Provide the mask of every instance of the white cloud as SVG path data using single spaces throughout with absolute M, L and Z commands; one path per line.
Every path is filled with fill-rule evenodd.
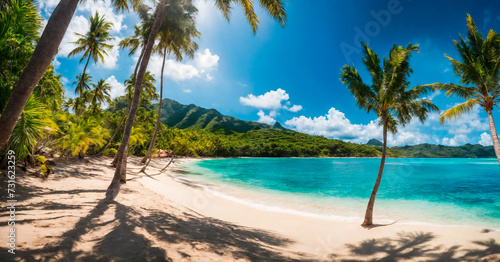
M 89 22 L 83 15 L 79 15 L 74 17 L 70 23 L 63 39 L 59 47 L 59 52 L 57 53 L 57 57 L 65 57 L 77 46 L 71 42 L 78 40 L 78 36 L 75 35 L 75 33 L 85 34 L 89 27 Z
M 303 109 L 304 108 L 300 105 L 294 105 L 291 107 L 286 109 L 289 111 L 293 112 L 297 112 Z
M 266 115 L 262 110 L 258 110 L 260 111 L 256 114 L 259 116 L 258 122 L 267 124 L 271 125 L 275 123 L 276 121 L 273 117 L 277 116 L 275 111 L 271 111 L 269 115 Z
M 114 75 L 112 75 L 105 80 L 111 87 L 111 89 L 110 93 L 111 99 L 113 99 L 120 96 L 125 94 L 125 88 L 124 84 L 117 81 Z
M 98 68 L 112 69 L 116 68 L 118 60 L 119 54 L 119 47 L 118 45 L 121 40 L 120 38 L 116 37 L 112 40 L 108 42 L 110 43 L 107 44 L 113 45 L 112 50 L 107 50 L 107 55 L 104 55 L 104 62 L 100 61 L 97 65 Z
M 364 143 L 373 138 L 382 140 L 382 129 L 378 124 L 378 120 L 373 120 L 369 123 L 365 125 L 361 124 L 352 124 L 345 114 L 338 110 L 332 107 L 326 115 L 312 118 L 304 116 L 296 117 L 286 121 L 285 124 L 300 132 L 333 138 L 346 140 L 357 143 Z M 423 125 L 416 121 L 412 121 L 404 127 L 401 127 L 398 133 L 394 136 L 391 134 L 388 135 L 388 146 L 413 145 L 427 142 L 431 139 L 438 143 L 438 139 L 430 136 L 421 132 L 419 127 Z
M 441 92 L 442 91 L 439 90 L 435 91 L 428 96 L 426 97 L 423 98 L 426 99 L 432 100 L 437 96 L 441 94 Z
M 462 134 L 457 134 L 459 135 L 456 135 L 452 138 L 444 137 L 441 143 L 441 144 L 449 146 L 458 146 L 470 142 L 470 140 L 466 135 Z
M 478 143 L 484 146 L 489 146 L 493 145 L 491 135 L 486 132 L 483 132 L 480 136 L 480 141 Z
M 275 91 L 272 90 L 262 95 L 257 96 L 250 94 L 245 97 L 240 97 L 240 103 L 244 105 L 254 107 L 260 109 L 265 109 L 274 110 L 279 109 L 283 107 L 281 102 L 289 99 L 289 96 L 284 89 L 279 88 Z
M 61 0 L 39 0 L 40 9 L 43 9 L 47 12 L 52 9 L 55 8 L 60 1 Z
M 210 81 L 215 78 L 208 72 L 216 69 L 219 58 L 217 55 L 212 55 L 209 50 L 210 49 L 205 49 L 205 54 L 197 53 L 196 58 L 194 64 L 184 63 L 171 59 L 167 59 L 165 63 L 164 77 L 168 78 L 175 81 L 183 81 L 192 79 L 197 78 L 201 78 L 203 73 L 205 74 L 204 76 L 205 80 Z M 148 66 L 149 70 L 159 79 L 161 72 L 163 57 L 157 54 L 153 54 L 150 59 Z M 138 55 L 134 55 L 134 61 L 137 61 Z M 207 56 L 206 54 L 210 54 Z
M 190 89 L 183 89 L 181 90 L 185 93 L 190 93 L 193 91 Z
M 63 77 L 60 78 L 60 81 L 62 85 L 65 85 L 69 83 L 69 80 L 67 78 L 63 76 Z
M 197 52 L 195 55 L 195 59 L 194 61 L 197 69 L 198 68 L 201 72 L 214 70 L 217 68 L 219 59 L 220 59 L 218 55 L 212 55 L 209 49 L 207 49 L 209 48 L 205 49 L 203 53 Z
M 239 82 L 237 82 L 235 83 L 243 87 L 247 87 L 249 85 Z

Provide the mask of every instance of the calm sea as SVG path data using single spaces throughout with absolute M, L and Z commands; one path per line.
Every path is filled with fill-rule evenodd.
M 221 196 L 259 208 L 319 217 L 327 219 L 361 221 L 369 197 L 377 175 L 380 159 L 370 158 L 235 158 L 200 161 L 185 164 L 190 178 L 204 184 L 206 189 Z M 427 223 L 443 225 L 465 225 L 500 229 L 500 168 L 496 159 L 425 159 L 406 158 L 402 159 L 387 159 L 382 180 L 375 205 L 375 223 L 390 223 L 394 221 L 401 223 Z

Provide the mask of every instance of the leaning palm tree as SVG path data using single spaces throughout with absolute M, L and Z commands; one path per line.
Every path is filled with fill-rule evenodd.
M 409 122 L 412 117 L 416 117 L 422 122 L 426 119 L 429 111 L 440 110 L 428 99 L 419 99 L 419 97 L 434 89 L 429 85 L 410 88 L 408 78 L 412 72 L 409 63 L 412 52 L 419 52 L 418 45 L 409 44 L 405 48 L 394 45 L 389 54 L 389 57 L 383 61 L 382 66 L 379 56 L 370 49 L 366 43 L 362 43 L 364 53 L 362 61 L 372 76 L 372 84 L 370 85 L 364 83 L 359 74 L 355 68 L 347 65 L 344 66 L 341 72 L 341 79 L 356 100 L 359 107 L 364 109 L 368 112 L 372 111 L 376 113 L 383 131 L 383 143 L 381 161 L 376 181 L 367 206 L 364 222 L 361 226 L 369 228 L 373 226 L 373 209 L 376 196 L 381 181 L 385 163 L 387 143 L 387 132 L 389 131 L 394 135 L 397 131 L 397 125 L 403 126 Z
M 21 114 L 25 104 L 39 81 L 51 63 L 64 36 L 78 4 L 81 0 L 61 0 L 53 11 L 37 44 L 34 52 L 28 64 L 25 68 L 19 80 L 13 89 L 9 100 L 0 118 L 0 126 L 3 126 L 0 130 L 0 150 L 5 147 L 17 121 Z M 129 11 L 129 1 L 134 8 L 142 1 L 140 0 L 112 0 L 113 5 L 117 11 Z M 2 27 L 7 25 L 0 23 Z
M 126 182 L 126 154 L 132 127 L 134 123 L 134 119 L 138 107 L 142 84 L 144 77 L 158 32 L 164 19 L 164 12 L 167 0 L 160 0 L 156 7 L 153 24 L 144 48 L 143 55 L 136 79 L 133 98 L 130 109 L 129 115 L 124 130 L 121 143 L 117 153 L 118 162 L 113 179 L 106 193 L 106 199 L 110 200 L 115 198 L 119 192 L 120 182 Z M 253 32 L 255 33 L 260 23 L 255 12 L 252 0 L 215 0 L 215 4 L 222 12 L 225 18 L 229 20 L 231 9 L 233 5 L 237 4 L 243 7 L 247 20 L 250 24 Z M 259 0 L 261 6 L 276 20 L 284 27 L 287 19 L 283 0 Z M 192 1 L 190 0 L 178 0 L 181 1 Z
M 471 86 L 462 86 L 450 83 L 448 84 L 435 83 L 435 87 L 445 91 L 447 96 L 454 95 L 466 101 L 447 110 L 442 113 L 440 119 L 441 125 L 446 120 L 458 118 L 464 114 L 470 112 L 474 107 L 478 105 L 484 108 L 488 115 L 490 131 L 491 136 L 495 153 L 500 165 L 500 144 L 496 130 L 492 113 L 493 107 L 495 106 L 500 108 L 500 84 L 499 80 L 500 68 L 500 35 L 491 29 L 484 40 L 470 15 L 467 15 L 467 19 L 468 35 L 466 40 L 460 35 L 460 41 L 454 41 L 462 61 L 458 61 L 447 55 L 445 55 L 451 62 L 455 74 L 461 78 L 460 83 Z
M 195 16 L 198 10 L 193 6 L 191 2 L 187 2 L 185 6 L 179 6 L 169 5 L 166 10 L 166 15 L 159 33 L 159 43 L 156 51 L 163 56 L 160 83 L 160 98 L 158 108 L 158 114 L 154 132 L 147 152 L 141 161 L 141 163 L 146 164 L 141 170 L 143 173 L 149 164 L 148 159 L 151 159 L 152 152 L 155 145 L 161 118 L 163 90 L 163 76 L 166 58 L 167 54 L 173 54 L 178 61 L 183 61 L 183 53 L 189 56 L 187 57 L 193 58 L 195 52 L 198 48 L 198 44 L 192 38 L 200 38 L 200 33 L 196 28 L 196 23 Z
M 109 32 L 113 24 L 105 21 L 104 16 L 99 16 L 98 11 L 94 15 L 90 15 L 90 27 L 88 32 L 84 35 L 79 33 L 74 33 L 79 37 L 78 40 L 74 42 L 78 46 L 68 54 L 68 57 L 74 56 L 83 52 L 83 56 L 80 60 L 80 63 L 87 58 L 83 71 L 76 88 L 75 93 L 79 90 L 82 90 L 86 74 L 87 67 L 91 58 L 96 65 L 100 59 L 104 63 L 104 55 L 107 55 L 107 51 L 112 50 L 112 45 L 107 44 L 108 41 L 113 39 Z

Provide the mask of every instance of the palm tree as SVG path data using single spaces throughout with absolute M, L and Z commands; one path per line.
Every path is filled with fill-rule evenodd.
M 107 83 L 106 83 L 104 79 L 100 79 L 97 84 L 92 83 L 92 85 L 94 89 L 92 90 L 90 95 L 91 97 L 90 101 L 93 109 L 93 113 L 95 113 L 96 107 L 100 104 L 98 103 L 107 102 L 109 103 L 111 100 L 109 92 L 110 92 L 111 88 L 111 86 Z
M 92 79 L 92 76 L 88 75 L 90 74 L 83 73 L 80 75 L 76 76 L 77 80 L 72 83 L 73 85 L 76 84 L 77 84 L 76 88 L 75 89 L 75 94 L 79 94 L 80 95 L 84 92 L 91 89 L 90 88 L 89 84 Z
M 440 119 L 441 125 L 446 120 L 458 118 L 464 114 L 469 112 L 477 105 L 482 106 L 487 113 L 489 121 L 490 132 L 496 156 L 500 165 L 500 145 L 492 113 L 493 107 L 495 106 L 500 108 L 500 87 L 499 83 L 500 65 L 500 35 L 491 29 L 484 40 L 469 13 L 467 19 L 468 34 L 466 40 L 460 35 L 460 41 L 454 41 L 462 61 L 458 61 L 447 55 L 445 55 L 451 62 L 455 74 L 461 78 L 460 84 L 470 85 L 472 86 L 462 86 L 450 83 L 446 84 L 436 83 L 434 86 L 445 91 L 447 96 L 454 95 L 463 99 L 466 101 L 447 110 L 442 113 Z
M 115 198 L 119 191 L 120 183 L 126 181 L 126 149 L 129 142 L 132 127 L 134 123 L 134 118 L 138 107 L 142 84 L 146 70 L 148 65 L 155 40 L 164 19 L 164 12 L 167 0 L 160 0 L 156 7 L 154 21 L 145 46 L 144 47 L 143 56 L 140 62 L 141 63 L 137 74 L 133 98 L 130 109 L 129 116 L 126 123 L 120 146 L 117 152 L 117 167 L 112 181 L 106 192 L 106 198 L 110 200 Z M 258 27 L 259 21 L 255 13 L 252 0 L 215 0 L 215 4 L 223 14 L 226 19 L 229 20 L 231 7 L 236 3 L 242 6 L 253 31 L 255 34 Z M 282 0 L 259 0 L 261 6 L 276 20 L 284 27 L 287 19 L 284 4 Z M 190 1 L 188 0 L 178 0 L 181 1 Z
M 91 58 L 96 65 L 99 59 L 104 63 L 104 55 L 107 55 L 107 51 L 111 51 L 112 46 L 106 43 L 106 42 L 115 38 L 110 36 L 109 32 L 112 26 L 112 23 L 106 21 L 103 16 L 100 17 L 98 12 L 96 12 L 95 15 L 90 15 L 90 27 L 88 32 L 84 35 L 79 33 L 75 33 L 75 35 L 79 36 L 78 40 L 72 43 L 79 45 L 68 54 L 68 58 L 83 52 L 83 56 L 80 60 L 80 64 L 87 57 L 86 63 L 84 67 L 82 75 L 79 79 L 75 93 L 83 88 L 79 86 L 84 84 L 85 76 L 87 67 Z
M 167 54 L 173 53 L 175 57 L 178 61 L 182 61 L 183 58 L 182 53 L 186 53 L 191 59 L 198 48 L 197 42 L 192 41 L 194 37 L 200 38 L 200 33 L 196 28 L 195 16 L 198 10 L 190 2 L 185 6 L 181 6 L 169 5 L 166 10 L 165 20 L 163 22 L 159 34 L 159 43 L 156 51 L 163 55 L 163 59 L 161 71 L 160 86 L 160 97 L 158 109 L 158 115 L 153 135 L 147 153 L 140 162 L 147 165 L 140 170 L 144 172 L 149 163 L 148 161 L 151 157 L 152 152 L 155 145 L 161 118 L 163 90 L 163 76 L 165 63 Z
M 409 88 L 409 83 L 408 78 L 412 72 L 409 63 L 412 52 L 419 52 L 418 45 L 409 44 L 406 48 L 394 45 L 389 54 L 389 57 L 380 65 L 380 57 L 370 49 L 366 43 L 362 43 L 364 53 L 362 61 L 372 76 L 372 84 L 368 85 L 364 83 L 359 74 L 355 68 L 347 65 L 344 66 L 341 72 L 341 79 L 356 100 L 359 107 L 364 109 L 368 112 L 372 111 L 376 113 L 379 120 L 379 125 L 383 126 L 383 146 L 380 166 L 375 184 L 368 203 L 364 221 L 362 226 L 369 228 L 373 226 L 373 209 L 376 196 L 381 180 L 385 163 L 387 143 L 387 130 L 394 134 L 397 132 L 397 125 L 403 126 L 409 122 L 412 117 L 416 117 L 422 122 L 426 119 L 429 111 L 440 110 L 428 99 L 417 99 L 433 89 L 430 85 Z
M 28 64 L 25 68 L 20 78 L 12 91 L 9 101 L 5 107 L 4 111 L 0 117 L 0 126 L 3 126 L 0 130 L 0 150 L 5 147 L 17 121 L 29 97 L 52 61 L 65 34 L 68 26 L 75 12 L 77 6 L 80 0 L 61 0 L 52 13 L 39 40 Z M 121 11 L 128 11 L 128 4 L 130 1 L 135 8 L 141 0 L 113 0 L 112 2 L 116 10 Z M 1 23 L 4 29 L 7 25 Z

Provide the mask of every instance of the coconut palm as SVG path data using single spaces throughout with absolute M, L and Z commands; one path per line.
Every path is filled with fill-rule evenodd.
M 112 50 L 112 45 L 105 43 L 112 39 L 115 37 L 110 36 L 109 32 L 113 24 L 105 21 L 104 16 L 99 16 L 98 11 L 94 15 L 90 15 L 90 27 L 88 32 L 84 35 L 79 33 L 74 33 L 79 37 L 78 40 L 74 42 L 78 46 L 68 54 L 68 57 L 74 56 L 83 52 L 83 56 L 80 60 L 80 64 L 86 57 L 87 59 L 82 74 L 75 90 L 75 94 L 84 87 L 78 87 L 84 83 L 87 67 L 91 58 L 96 65 L 100 59 L 104 63 L 104 55 L 107 55 L 107 51 Z
M 108 188 L 106 194 L 106 198 L 110 200 L 115 198 L 119 191 L 120 183 L 126 181 L 126 149 L 129 142 L 131 131 L 133 125 L 136 112 L 138 107 L 142 84 L 144 77 L 158 32 L 164 19 L 166 0 L 160 0 L 156 7 L 154 19 L 143 53 L 136 79 L 133 99 L 130 108 L 129 116 L 126 123 L 120 146 L 117 152 L 117 167 L 112 182 Z M 260 23 L 255 13 L 252 0 L 214 0 L 217 7 L 228 21 L 230 17 L 230 11 L 233 5 L 237 4 L 243 7 L 247 20 L 251 26 L 253 32 L 255 33 Z M 260 0 L 260 5 L 276 20 L 284 27 L 287 19 L 283 0 Z M 187 2 L 192 0 L 183 0 Z
M 413 52 L 419 52 L 418 45 L 408 44 L 405 48 L 394 45 L 389 54 L 388 58 L 383 61 L 382 66 L 379 56 L 370 49 L 367 44 L 362 43 L 364 54 L 362 60 L 372 77 L 372 84 L 370 85 L 364 83 L 356 69 L 352 66 L 345 65 L 342 69 L 340 76 L 342 81 L 356 100 L 358 106 L 368 112 L 372 111 L 376 113 L 383 131 L 383 143 L 381 161 L 376 181 L 368 203 L 364 221 L 362 226 L 369 228 L 373 226 L 373 209 L 376 196 L 381 180 L 385 163 L 387 143 L 387 130 L 394 134 L 397 132 L 397 126 L 407 124 L 413 117 L 417 117 L 422 123 L 426 118 L 429 111 L 439 110 L 429 99 L 419 99 L 419 97 L 434 89 L 430 86 L 420 86 L 409 88 L 408 76 L 413 72 L 408 63 Z
M 106 83 L 104 79 L 100 79 L 97 84 L 92 83 L 93 89 L 90 94 L 90 99 L 91 105 L 94 109 L 95 113 L 95 109 L 98 104 L 104 102 L 108 102 L 108 104 L 111 100 L 111 98 L 109 93 L 111 90 L 111 86 L 107 83 Z
M 77 80 L 72 83 L 73 85 L 76 84 L 75 93 L 76 94 L 80 94 L 80 95 L 84 92 L 91 89 L 89 84 L 93 77 L 86 73 L 82 73 L 81 75 L 76 76 Z
M 462 86 L 450 83 L 446 84 L 437 83 L 433 86 L 446 91 L 447 96 L 454 95 L 466 101 L 451 108 L 443 112 L 440 117 L 441 124 L 448 120 L 458 118 L 464 114 L 469 112 L 476 106 L 481 106 L 487 111 L 491 136 L 495 153 L 500 165 L 500 145 L 492 113 L 493 107 L 500 107 L 500 87 L 499 82 L 500 66 L 500 35 L 491 29 L 484 40 L 470 15 L 467 15 L 467 27 L 468 27 L 467 40 L 460 36 L 460 41 L 455 40 L 454 43 L 462 61 L 458 61 L 447 55 L 445 55 L 451 62 L 454 73 L 461 78 L 460 83 L 468 86 Z
M 60 0 L 58 4 L 53 11 L 37 44 L 35 50 L 17 83 L 13 89 L 9 100 L 0 118 L 0 126 L 3 126 L 0 130 L 0 149 L 5 147 L 15 125 L 29 97 L 45 72 L 51 63 L 64 36 L 78 4 L 81 0 Z M 134 8 L 142 1 L 138 0 L 113 0 L 112 3 L 117 11 L 128 11 L 130 2 Z M 0 34 L 8 25 L 0 23 Z
M 193 58 L 195 52 L 198 48 L 198 44 L 192 38 L 200 38 L 200 33 L 196 28 L 195 16 L 198 10 L 189 2 L 187 5 L 182 7 L 174 5 L 169 5 L 166 10 L 166 15 L 159 33 L 159 43 L 157 47 L 157 52 L 163 56 L 160 83 L 160 97 L 158 109 L 158 115 L 153 135 L 147 153 L 140 162 L 147 165 L 140 170 L 144 172 L 149 162 L 145 164 L 151 157 L 152 152 L 155 145 L 160 123 L 162 106 L 163 88 L 163 76 L 166 58 L 167 54 L 173 54 L 178 61 L 183 61 L 183 53 L 187 54 L 190 58 Z

